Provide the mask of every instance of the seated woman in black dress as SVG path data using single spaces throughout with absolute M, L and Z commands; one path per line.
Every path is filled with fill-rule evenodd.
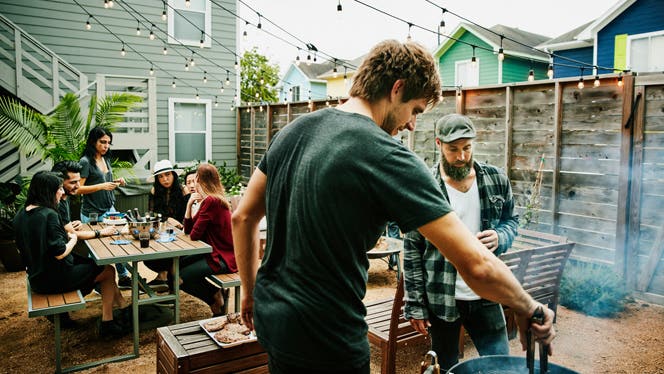
M 64 230 L 57 209 L 60 198 L 64 195 L 62 180 L 56 173 L 43 171 L 34 174 L 27 196 L 25 207 L 18 212 L 14 219 L 14 224 L 17 246 L 27 267 L 28 279 L 31 288 L 34 292 L 46 294 L 80 290 L 83 295 L 89 294 L 96 283 L 100 283 L 102 300 L 102 316 L 99 332 L 101 337 L 113 337 L 122 335 L 129 331 L 126 324 L 113 320 L 113 306 L 126 307 L 125 302 L 115 282 L 115 269 L 110 266 L 97 266 L 92 259 L 74 254 L 72 250 L 77 242 L 77 236 Z

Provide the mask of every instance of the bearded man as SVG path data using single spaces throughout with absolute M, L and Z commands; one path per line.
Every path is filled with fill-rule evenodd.
M 438 355 L 441 368 L 448 370 L 458 362 L 458 343 L 460 328 L 463 324 L 481 355 L 510 354 L 503 311 L 500 305 L 480 297 L 469 287 L 451 262 L 447 261 L 440 251 L 417 231 L 408 233 L 404 242 L 404 259 L 406 295 L 405 315 L 416 330 L 423 334 L 431 334 L 431 347 Z M 513 214 L 514 203 L 509 181 L 502 169 L 473 161 L 473 142 L 476 135 L 475 127 L 468 117 L 457 114 L 449 114 L 436 121 L 435 141 L 440 154 L 440 162 L 431 169 L 447 200 L 466 227 L 483 243 L 487 250 L 497 256 L 505 252 L 511 245 L 517 233 L 518 215 Z

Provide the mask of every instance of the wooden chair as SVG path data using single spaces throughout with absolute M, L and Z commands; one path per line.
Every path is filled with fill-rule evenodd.
M 511 250 L 503 254 L 499 257 L 510 269 L 523 288 L 537 301 L 548 306 L 556 314 L 559 301 L 559 290 L 563 272 L 566 263 L 576 243 L 570 242 L 566 237 L 529 230 L 520 229 Z M 509 308 L 504 307 L 508 336 L 511 340 L 517 336 L 515 314 Z M 465 342 L 465 332 L 462 326 L 459 342 L 459 351 L 462 358 Z
M 403 316 L 404 298 L 404 281 L 403 276 L 399 273 L 397 290 L 394 298 L 387 299 L 376 301 L 366 304 L 367 311 L 367 315 L 365 319 L 368 325 L 368 336 L 370 343 L 374 344 L 380 347 L 382 353 L 381 368 L 381 373 L 385 374 L 389 373 L 391 374 L 395 373 L 396 367 L 396 351 L 399 346 L 405 346 L 409 344 L 416 344 L 424 342 L 428 342 L 429 338 L 417 332 Z

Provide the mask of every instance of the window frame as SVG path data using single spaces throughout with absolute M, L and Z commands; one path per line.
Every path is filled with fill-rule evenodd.
M 168 101 L 168 129 L 169 159 L 180 166 L 189 166 L 194 165 L 196 160 L 192 160 L 184 162 L 176 160 L 175 137 L 176 133 L 175 128 L 175 116 L 174 109 L 176 103 L 187 103 L 200 104 L 205 106 L 205 130 L 200 132 L 184 131 L 178 133 L 205 133 L 205 160 L 197 160 L 200 161 L 212 160 L 212 99 L 202 99 L 182 98 L 170 97 Z
M 661 30 L 653 32 L 645 33 L 640 34 L 628 35 L 627 39 L 626 48 L 626 63 L 628 69 L 633 70 L 631 59 L 632 51 L 632 42 L 636 40 L 648 39 L 648 67 L 646 71 L 636 71 L 639 72 L 657 72 L 662 70 L 651 66 L 652 63 L 651 54 L 653 50 L 651 39 L 654 37 L 664 37 L 664 30 Z
M 297 85 L 296 85 L 292 87 L 291 98 L 291 102 L 299 102 L 301 98 L 301 86 Z M 297 95 L 297 100 L 296 98 Z M 297 94 L 296 92 L 297 90 Z
M 190 9 L 178 7 L 175 4 L 175 0 L 168 0 L 167 18 L 168 28 L 168 43 L 178 45 L 181 43 L 185 45 L 200 47 L 200 39 L 194 40 L 179 40 L 175 39 L 175 26 L 174 22 L 176 14 L 174 9 L 192 12 Z M 204 32 L 205 31 L 203 47 L 206 48 L 211 48 L 212 22 L 212 9 L 210 0 L 205 0 Z M 193 12 L 199 12 L 194 10 Z

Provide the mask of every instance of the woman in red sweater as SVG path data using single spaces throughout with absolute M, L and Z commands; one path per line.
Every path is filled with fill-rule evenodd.
M 185 233 L 190 235 L 191 240 L 200 240 L 212 246 L 212 252 L 208 254 L 186 256 L 181 259 L 181 265 L 180 275 L 182 279 L 181 287 L 183 291 L 201 299 L 209 305 L 214 316 L 222 314 L 224 310 L 224 303 L 221 291 L 205 280 L 208 275 L 237 272 L 232 235 L 230 206 L 224 195 L 224 189 L 220 181 L 220 177 L 216 168 L 209 164 L 202 164 L 197 168 L 196 179 L 196 192 L 191 195 L 187 205 L 183 222 Z M 192 217 L 191 209 L 194 202 L 200 202 L 200 207 L 197 213 Z

